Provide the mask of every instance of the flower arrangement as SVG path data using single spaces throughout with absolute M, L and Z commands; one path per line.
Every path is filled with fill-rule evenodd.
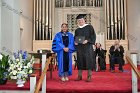
M 20 51 L 17 52 L 19 53 L 14 53 L 13 57 L 9 63 L 10 66 L 8 72 L 9 70 L 9 78 L 13 80 L 17 80 L 18 82 L 19 79 L 23 81 L 27 81 L 26 80 L 31 73 L 33 73 L 33 69 L 34 59 L 33 55 L 30 59 L 28 56 L 27 52 L 25 50 L 24 52 L 20 50 Z
M 5 84 L 7 80 L 8 76 L 8 71 L 10 58 L 9 55 L 6 55 L 1 53 L 0 56 L 0 84 Z

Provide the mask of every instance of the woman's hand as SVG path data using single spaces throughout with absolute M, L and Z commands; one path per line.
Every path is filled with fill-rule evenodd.
M 67 52 L 69 51 L 69 48 L 63 48 L 64 51 Z
M 75 45 L 77 45 L 79 44 L 75 42 Z

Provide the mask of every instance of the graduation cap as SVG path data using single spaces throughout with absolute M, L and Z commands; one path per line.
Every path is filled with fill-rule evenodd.
M 85 14 L 79 14 L 76 18 L 76 19 L 80 19 L 85 17 L 87 15 Z

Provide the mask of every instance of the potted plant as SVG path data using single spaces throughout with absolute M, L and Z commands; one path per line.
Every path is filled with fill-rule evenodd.
M 31 73 L 33 73 L 33 70 L 34 58 L 32 55 L 31 59 L 28 55 L 27 51 L 22 52 L 21 50 L 16 53 L 14 53 L 14 55 L 9 64 L 10 65 L 9 70 L 9 78 L 12 80 L 16 80 L 17 84 L 17 87 L 23 87 L 25 82 L 28 78 Z
M 0 56 L 0 84 L 6 84 L 8 76 L 9 62 L 10 58 L 9 55 L 5 55 L 1 53 Z

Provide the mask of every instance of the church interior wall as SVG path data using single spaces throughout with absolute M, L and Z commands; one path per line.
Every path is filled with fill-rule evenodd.
M 20 41 L 21 39 L 20 43 L 20 47 L 21 46 L 20 48 L 23 50 L 31 51 L 32 49 L 32 42 L 33 38 L 32 40 L 33 36 L 33 0 L 19 0 L 20 2 L 20 11 L 22 12 L 22 16 L 20 16 L 20 29 L 21 27 L 20 33 L 20 38 L 21 36 Z
M 1 6 L 2 4 L 0 0 L 0 2 L 0 51 L 1 49 Z
M 139 39 L 140 35 L 139 37 L 140 33 L 140 11 L 139 13 L 140 9 L 140 5 L 139 7 L 140 1 L 140 0 L 127 0 L 127 22 L 128 34 L 129 46 L 129 50 L 137 50 L 137 52 L 140 52 L 140 42 L 139 44 L 140 41 L 140 37 Z M 140 65 L 140 58 L 139 56 L 138 59 Z M 139 54 L 140 57 L 140 53 Z
M 32 50 L 32 46 L 33 30 L 33 22 L 31 22 L 33 15 L 33 0 L 0 0 L 6 2 L 6 5 L 2 5 L 2 3 L 1 2 L 0 13 L 0 48 L 5 47 L 9 49 L 21 49 L 29 51 Z M 140 10 L 139 3 L 140 5 L 140 0 L 127 0 L 127 28 L 128 30 L 129 50 L 138 50 L 139 53 L 140 49 L 140 39 L 139 37 L 140 33 L 139 28 L 140 30 Z M 20 16 L 16 14 L 5 6 L 8 5 L 9 5 L 15 9 L 18 9 L 18 11 L 21 11 L 24 16 Z M 60 29 L 60 25 L 58 26 L 55 25 L 56 28 L 54 29 Z M 140 62 L 140 58 L 139 56 L 138 59 Z M 55 34 L 57 31 L 53 33 Z M 57 21 L 59 21 L 58 19 Z M 21 27 L 21 31 L 20 29 Z M 140 54 L 138 55 L 140 56 Z M 65 23 L 65 20 L 64 21 Z
M 14 51 L 18 49 L 20 49 L 20 39 L 19 24 L 19 15 L 16 14 L 14 9 L 19 9 L 19 1 L 17 0 L 1 0 L 1 34 L 0 32 L 1 36 L 1 50 L 4 47 L 10 50 Z

